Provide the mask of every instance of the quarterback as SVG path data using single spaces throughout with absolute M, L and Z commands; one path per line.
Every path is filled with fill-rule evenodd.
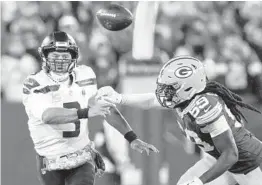
M 262 173 L 259 167 L 262 160 L 262 142 L 246 129 L 243 124 L 246 120 L 242 113 L 240 112 L 239 107 L 247 109 L 261 113 L 250 105 L 244 103 L 240 97 L 220 84 L 215 82 L 209 81 L 206 76 L 203 64 L 198 59 L 188 56 L 183 56 L 170 59 L 162 68 L 157 79 L 157 85 L 155 93 L 137 94 L 119 94 L 109 87 L 104 87 L 100 89 L 98 94 L 113 103 L 137 106 L 146 108 L 155 107 L 162 107 L 174 110 L 177 116 L 176 122 L 186 137 L 190 140 L 198 145 L 204 152 L 204 157 L 186 172 L 179 180 L 178 185 L 201 185 L 205 184 L 212 185 L 234 185 L 237 183 L 240 185 L 262 185 Z
M 39 49 L 39 53 L 42 59 L 42 70 L 35 74 L 29 75 L 24 82 L 23 91 L 23 103 L 29 119 L 28 125 L 37 155 L 37 166 L 40 180 L 43 185 L 79 185 L 83 184 L 88 185 L 93 185 L 96 172 L 100 175 L 104 171 L 105 167 L 102 159 L 99 153 L 95 150 L 93 142 L 89 140 L 88 122 L 88 118 L 96 116 L 102 116 L 117 130 L 129 141 L 132 148 L 140 152 L 146 151 L 148 155 L 150 151 L 158 152 L 158 150 L 153 146 L 141 141 L 133 131 L 120 112 L 116 109 L 114 104 L 97 97 L 97 91 L 96 78 L 95 74 L 91 68 L 86 66 L 77 66 L 78 48 L 73 38 L 69 34 L 59 31 L 51 34 L 44 39 Z

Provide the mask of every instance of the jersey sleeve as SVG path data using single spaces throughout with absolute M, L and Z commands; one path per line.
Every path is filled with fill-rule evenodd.
M 230 129 L 230 127 L 224 115 L 221 116 L 216 120 L 202 128 L 201 129 L 202 132 L 205 133 L 209 133 L 212 138 L 217 136 Z
M 205 126 L 210 124 L 218 119 L 219 119 L 220 116 L 223 115 L 223 106 L 218 96 L 214 94 L 203 94 L 205 95 L 201 95 L 201 97 L 197 99 L 194 106 L 195 106 L 192 110 L 193 115 L 195 118 L 195 122 L 201 127 L 205 127 Z
M 34 117 L 34 118 L 42 120 L 42 115 L 44 111 L 48 108 L 52 106 L 52 98 L 50 95 L 46 94 L 38 93 L 34 93 L 34 90 L 40 87 L 40 85 L 34 78 L 30 77 L 24 81 L 23 88 L 23 104 L 25 107 L 27 114 L 29 118 Z
M 84 65 L 80 65 L 75 69 L 76 83 L 77 85 L 84 88 L 86 92 L 89 96 L 93 96 L 97 91 L 97 81 L 96 76 L 92 68 Z

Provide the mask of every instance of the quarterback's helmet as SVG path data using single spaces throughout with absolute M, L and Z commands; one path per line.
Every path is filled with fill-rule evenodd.
M 197 59 L 189 56 L 183 56 L 170 59 L 162 68 L 157 79 L 157 88 L 155 92 L 157 98 L 159 102 L 162 106 L 170 108 L 174 108 L 181 103 L 191 99 L 195 94 L 200 92 L 204 90 L 206 86 L 206 82 L 207 80 L 203 64 Z
M 57 31 L 52 33 L 44 39 L 41 45 L 42 46 L 38 48 L 38 51 L 43 61 L 43 67 L 48 73 L 48 71 L 52 71 L 58 73 L 64 73 L 69 72 L 69 74 L 76 65 L 78 57 L 79 50 L 74 39 L 68 34 L 64 32 L 60 31 Z M 71 53 L 72 59 L 56 59 L 48 58 L 48 53 L 51 52 L 55 52 L 53 51 L 62 52 L 67 52 Z

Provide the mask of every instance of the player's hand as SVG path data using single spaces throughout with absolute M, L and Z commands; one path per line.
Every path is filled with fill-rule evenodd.
M 189 181 L 186 182 L 181 184 L 176 184 L 179 185 L 204 185 L 202 181 L 197 177 L 196 176 L 193 180 Z
M 101 116 L 106 117 L 106 115 L 110 114 L 110 108 L 115 108 L 116 106 L 115 104 L 105 100 L 101 96 L 97 96 L 97 92 L 93 97 L 90 98 L 88 104 L 89 108 L 88 117 L 90 117 Z
M 132 141 L 130 145 L 131 145 L 131 148 L 141 153 L 143 153 L 145 151 L 147 154 L 148 156 L 152 150 L 154 152 L 156 153 L 159 153 L 159 150 L 154 146 L 150 144 L 146 143 L 139 139 L 134 139 L 136 140 Z
M 98 151 L 95 150 L 95 160 L 94 158 L 95 164 L 95 168 L 96 174 L 100 177 L 104 174 L 105 170 L 105 164 L 103 159 L 101 155 Z
M 108 86 L 107 86 L 100 88 L 98 91 L 98 96 L 102 96 L 105 100 L 115 104 L 120 104 L 122 100 L 122 95 L 115 91 L 112 87 Z

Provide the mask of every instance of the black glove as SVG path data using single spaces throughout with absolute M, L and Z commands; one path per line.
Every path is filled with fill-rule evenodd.
M 95 171 L 99 177 L 101 177 L 105 171 L 105 164 L 103 159 L 102 158 L 102 157 L 99 152 L 95 150 L 95 159 L 94 157 L 95 165 Z

